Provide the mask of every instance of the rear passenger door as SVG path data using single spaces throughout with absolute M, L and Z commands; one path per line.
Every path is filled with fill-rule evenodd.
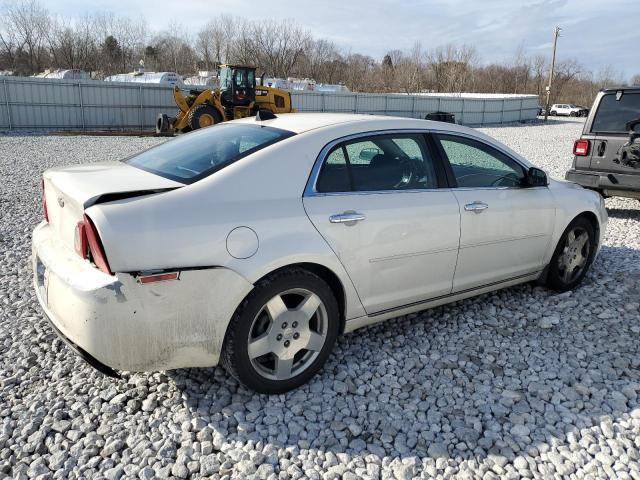
M 541 270 L 543 259 L 553 232 L 555 209 L 553 197 L 548 187 L 527 187 L 522 183 L 527 169 L 507 154 L 478 139 L 455 134 L 435 134 L 441 153 L 448 161 L 453 189 L 460 206 L 461 224 L 460 250 L 453 285 L 454 293 L 520 277 Z
M 367 313 L 373 314 L 450 293 L 458 250 L 460 227 L 460 214 L 457 201 L 450 189 L 441 187 L 445 182 L 444 171 L 422 133 L 399 132 L 382 135 L 363 135 L 329 145 L 319 159 L 319 168 L 316 178 L 312 175 L 303 200 L 307 215 L 340 259 L 354 284 Z

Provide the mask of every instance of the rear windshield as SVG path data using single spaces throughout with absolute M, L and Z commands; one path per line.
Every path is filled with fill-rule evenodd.
M 606 94 L 602 97 L 595 115 L 592 126 L 591 131 L 595 133 L 601 132 L 620 133 L 628 133 L 624 125 L 628 122 L 640 118 L 640 93 L 634 93 L 624 92 L 620 100 L 616 100 L 616 93 Z
M 264 126 L 233 123 L 224 123 L 183 135 L 124 160 L 127 164 L 182 183 L 193 183 L 215 172 L 248 155 L 288 137 L 293 136 L 294 132 Z

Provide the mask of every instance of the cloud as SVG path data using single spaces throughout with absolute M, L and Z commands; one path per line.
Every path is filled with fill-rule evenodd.
M 640 41 L 640 29 L 637 24 L 640 14 L 640 0 L 533 0 L 404 0 L 325 0 L 321 2 L 304 0 L 283 0 L 267 2 L 251 2 L 244 0 L 191 0 L 180 2 L 172 0 L 112 0 L 101 9 L 124 15 L 145 17 L 152 28 L 160 30 L 174 19 L 184 24 L 186 34 L 192 34 L 211 17 L 222 12 L 259 21 L 265 18 L 289 19 L 308 29 L 314 36 L 330 39 L 346 50 L 370 55 L 379 59 L 390 49 L 409 49 L 417 40 L 427 49 L 450 43 L 463 43 L 474 46 L 484 63 L 505 61 L 512 58 L 519 47 L 529 54 L 550 54 L 553 27 L 560 25 L 564 28 L 558 46 L 558 59 L 576 57 L 587 69 L 596 70 L 609 64 L 629 77 L 640 72 L 640 58 L 636 52 Z M 84 0 L 49 0 L 45 3 L 51 11 L 69 15 L 78 15 L 92 11 Z

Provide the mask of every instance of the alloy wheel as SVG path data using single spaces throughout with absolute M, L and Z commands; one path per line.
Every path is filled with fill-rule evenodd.
M 325 343 L 328 332 L 328 320 L 326 308 L 318 295 L 306 289 L 298 288 L 285 291 L 271 298 L 260 310 L 254 319 L 249 331 L 247 350 L 251 363 L 256 372 L 265 378 L 272 380 L 287 380 L 298 375 L 308 368 L 319 355 Z
M 565 245 L 562 252 L 558 258 L 558 268 L 560 277 L 565 284 L 573 282 L 583 271 L 588 261 L 591 249 L 588 232 L 584 228 L 576 227 L 568 232 L 566 238 Z

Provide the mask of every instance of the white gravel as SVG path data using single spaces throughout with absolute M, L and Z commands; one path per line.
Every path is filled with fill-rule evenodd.
M 402 318 L 342 337 L 325 369 L 308 384 L 290 394 L 267 397 L 243 389 L 220 368 L 132 375 L 121 381 L 105 378 L 78 359 L 54 334 L 37 305 L 31 284 L 30 233 L 40 218 L 40 171 L 55 165 L 119 158 L 159 141 L 155 139 L 119 138 L 13 136 L 0 138 L 0 477 L 24 478 L 268 478 L 355 479 L 433 477 L 484 478 L 640 478 L 640 343 L 640 203 L 632 200 L 607 199 L 611 219 L 604 249 L 581 288 L 562 296 L 529 284 Z M 572 141 L 580 135 L 580 121 L 554 121 L 547 125 L 483 128 L 559 178 L 570 165 Z

